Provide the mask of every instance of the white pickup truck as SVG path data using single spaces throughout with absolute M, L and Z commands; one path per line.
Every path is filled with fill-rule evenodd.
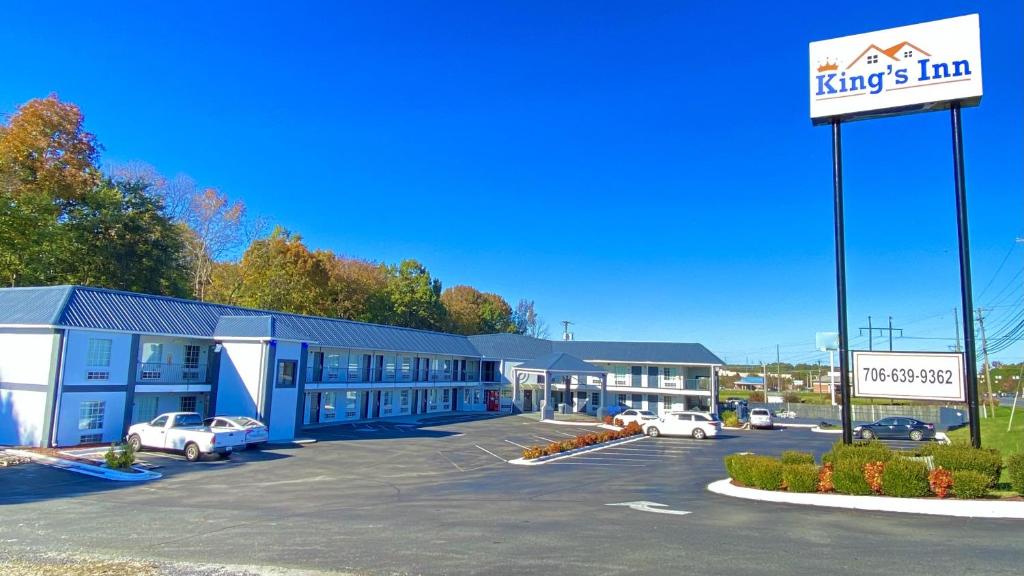
M 127 441 L 135 451 L 148 448 L 179 451 L 183 453 L 188 461 L 196 461 L 204 454 L 216 453 L 224 456 L 236 449 L 244 448 L 246 443 L 245 431 L 235 431 L 219 428 L 215 431 L 203 425 L 203 419 L 200 414 L 193 412 L 173 412 L 160 415 L 150 422 L 132 425 L 128 430 Z

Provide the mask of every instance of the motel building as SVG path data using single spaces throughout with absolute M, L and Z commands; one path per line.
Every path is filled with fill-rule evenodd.
M 120 441 L 131 424 L 147 421 L 166 411 L 195 411 L 205 415 L 244 415 L 268 423 L 271 441 L 288 441 L 307 429 L 341 423 L 445 413 L 535 412 L 548 418 L 556 409 L 602 416 L 608 407 L 619 403 L 656 412 L 686 409 L 712 411 L 717 403 L 717 374 L 722 361 L 700 344 L 619 342 L 553 341 L 512 334 L 466 336 L 334 319 L 305 316 L 81 286 L 0 289 L 0 445 L 67 446 Z

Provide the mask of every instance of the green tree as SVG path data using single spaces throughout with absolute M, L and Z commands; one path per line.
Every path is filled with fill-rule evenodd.
M 390 317 L 388 323 L 406 327 L 433 330 L 443 330 L 447 325 L 447 317 L 445 309 L 440 300 L 441 290 L 441 281 L 433 278 L 424 266 L 415 260 L 408 259 L 403 261 L 396 267 L 392 267 L 392 275 L 388 283 L 388 292 L 391 305 Z
M 61 227 L 58 255 L 60 275 L 53 280 L 61 283 L 95 285 L 139 292 L 180 296 L 190 295 L 184 269 L 184 243 L 183 230 L 164 215 L 161 199 L 148 195 L 148 184 L 140 181 L 108 181 L 66 209 Z

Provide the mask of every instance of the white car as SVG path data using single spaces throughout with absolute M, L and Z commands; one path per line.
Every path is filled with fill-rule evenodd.
M 145 447 L 183 452 L 187 460 L 194 462 L 200 459 L 203 454 L 214 453 L 226 456 L 235 449 L 245 447 L 245 433 L 241 431 L 221 429 L 214 430 L 203 426 L 202 416 L 194 412 L 173 412 L 159 415 L 150 422 L 135 424 L 128 428 L 127 440 L 133 450 L 138 451 Z
M 217 417 L 208 418 L 203 422 L 205 426 L 215 429 L 225 428 L 233 430 L 243 431 L 245 433 L 246 447 L 251 448 L 266 443 L 269 437 L 269 432 L 268 427 L 259 421 L 245 416 L 215 416 Z
M 698 440 L 718 435 L 722 425 L 713 415 L 703 412 L 672 412 L 656 420 L 647 421 L 642 424 L 642 431 L 650 437 L 657 437 L 662 435 L 671 436 L 690 436 Z
M 768 409 L 762 408 L 755 408 L 750 411 L 749 418 L 749 423 L 752 428 L 767 428 L 769 429 L 773 428 L 773 421 L 771 413 Z
M 622 421 L 622 425 L 625 426 L 633 422 L 635 422 L 640 425 L 647 421 L 658 419 L 658 416 L 652 412 L 645 410 L 640 410 L 631 408 L 623 411 L 614 418 Z

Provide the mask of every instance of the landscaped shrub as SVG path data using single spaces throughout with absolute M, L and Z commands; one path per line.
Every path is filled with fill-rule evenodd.
M 788 464 L 784 463 L 783 468 L 783 481 L 785 485 L 790 492 L 808 493 L 817 491 L 819 476 L 819 471 L 817 466 L 812 463 L 802 463 Z
M 881 483 L 882 493 L 887 496 L 902 497 L 923 497 L 929 495 L 930 491 L 928 466 L 923 462 L 904 459 L 895 459 L 885 464 L 881 476 Z
M 783 480 L 782 462 L 772 457 L 763 456 L 752 462 L 752 478 L 753 486 L 760 489 L 769 490 L 777 490 L 781 489 Z
M 812 453 L 792 450 L 782 451 L 781 458 L 782 464 L 815 464 L 815 459 Z
M 883 472 L 886 466 L 886 462 L 878 462 L 869 462 L 864 464 L 863 469 L 864 477 L 871 489 L 876 494 L 882 494 L 882 478 Z
M 783 400 L 788 403 L 801 403 L 801 398 L 799 394 L 795 392 L 790 391 L 783 394 Z
M 533 459 L 538 458 L 544 455 L 544 451 L 542 447 L 536 446 L 530 446 L 532 447 L 525 448 L 522 453 L 522 459 Z
M 614 420 L 612 416 L 607 415 L 603 417 L 603 423 L 607 425 L 612 425 Z
M 824 493 L 833 492 L 835 489 L 833 481 L 834 471 L 833 463 L 825 463 L 820 469 L 818 474 L 817 491 Z
M 973 470 L 953 470 L 953 493 L 956 498 L 961 499 L 971 499 L 984 497 L 988 492 L 989 478 L 986 474 Z
M 724 426 L 729 427 L 739 427 L 739 419 L 735 412 L 731 410 L 726 410 L 721 412 L 719 416 Z
M 622 427 L 624 424 L 622 420 L 618 418 L 614 418 L 613 421 L 613 425 L 617 426 Z
M 864 475 L 863 464 L 857 460 L 853 459 L 836 461 L 833 470 L 833 482 L 835 491 L 842 494 L 857 495 L 871 495 L 873 492 Z
M 120 445 L 112 444 L 104 456 L 107 467 L 116 470 L 124 470 L 129 469 L 135 460 L 135 453 L 130 444 L 126 443 Z M 120 450 L 115 449 L 119 446 Z
M 1024 496 L 1024 453 L 1012 454 L 1007 459 L 1007 470 L 1011 485 L 1013 490 Z
M 869 462 L 887 462 L 893 458 L 893 451 L 885 444 L 876 440 L 865 442 L 856 442 L 847 446 L 840 441 L 835 443 L 831 451 L 823 455 L 822 459 L 823 463 L 828 462 L 838 463 L 840 461 L 857 461 L 861 466 Z
M 736 454 L 725 457 L 726 468 L 732 479 L 741 485 L 770 490 L 778 490 L 782 484 L 782 465 L 780 461 L 771 457 L 752 454 Z
M 925 447 L 921 452 L 933 456 L 934 467 L 941 467 L 954 472 L 959 471 L 971 470 L 985 475 L 988 479 L 987 486 L 994 487 L 999 480 L 1003 464 L 1002 455 L 995 449 L 978 449 L 968 445 L 956 444 L 945 445 L 936 443 Z
M 928 479 L 930 491 L 938 498 L 946 498 L 948 495 L 953 484 L 953 477 L 950 471 L 943 468 L 934 468 L 929 473 Z
M 585 447 L 606 442 L 625 438 L 642 433 L 642 429 L 639 424 L 633 422 L 622 430 L 583 434 L 570 439 L 550 443 L 544 446 L 533 446 L 525 448 L 522 453 L 523 459 L 530 459 L 553 455 L 566 451 Z

